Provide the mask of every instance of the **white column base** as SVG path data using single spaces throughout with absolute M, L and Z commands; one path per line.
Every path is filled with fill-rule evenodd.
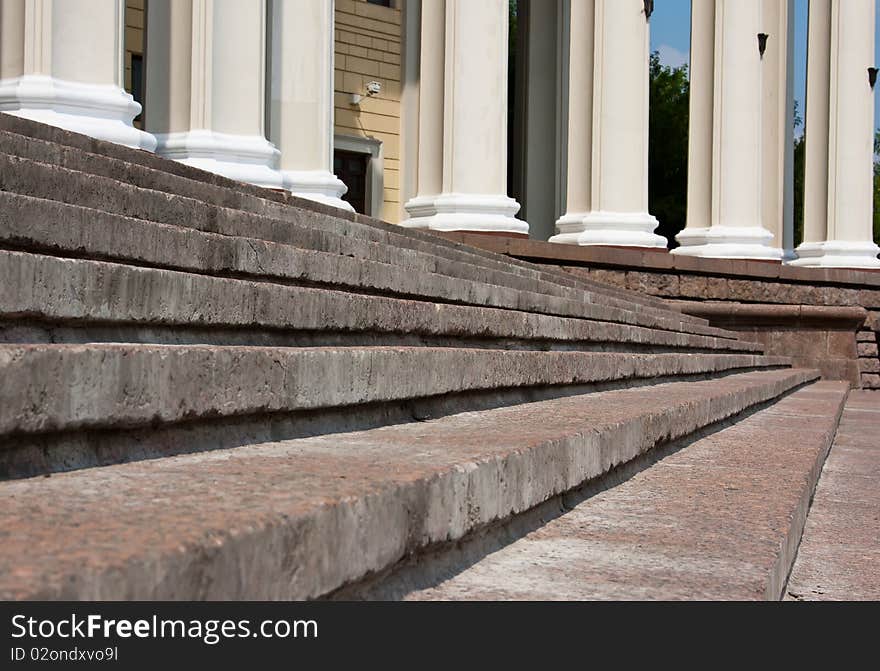
M 880 259 L 877 258 L 880 248 L 872 242 L 826 241 L 800 244 L 796 249 L 797 258 L 789 262 L 790 265 L 804 267 L 845 268 L 857 268 L 880 269 Z
M 674 254 L 709 258 L 731 258 L 781 261 L 785 252 L 781 249 L 770 245 L 774 235 L 762 227 L 715 226 L 708 228 L 686 228 L 675 237 L 681 246 L 670 251 Z
M 659 226 L 658 220 L 648 213 L 626 213 L 595 211 L 587 213 L 573 213 L 564 215 L 556 223 L 557 234 L 548 240 L 553 243 L 579 245 L 629 246 L 647 248 L 666 248 L 667 239 L 652 232 Z
M 267 188 L 284 189 L 282 175 L 277 168 L 280 152 L 263 136 L 246 136 L 218 133 L 204 129 L 157 135 L 157 153 L 166 158 L 239 181 Z
M 135 148 L 153 151 L 156 146 L 156 139 L 150 134 L 133 127 L 133 119 L 141 112 L 141 106 L 124 90 L 114 85 L 88 84 L 58 79 L 45 75 L 26 75 L 0 80 L 0 111 L 100 139 Z
M 328 171 L 282 171 L 283 188 L 289 191 L 295 196 L 311 200 L 330 206 L 354 212 L 352 205 L 341 198 L 347 191 L 346 185 L 334 175 Z
M 502 232 L 525 234 L 529 231 L 528 223 L 514 217 L 521 207 L 515 200 L 503 195 L 445 193 L 435 196 L 420 196 L 412 199 L 404 205 L 411 218 L 400 223 L 405 227 L 449 231 Z

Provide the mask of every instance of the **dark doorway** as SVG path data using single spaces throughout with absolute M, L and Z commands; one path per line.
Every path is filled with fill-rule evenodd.
M 340 150 L 334 150 L 334 174 L 348 186 L 348 192 L 341 198 L 352 205 L 357 213 L 367 214 L 367 173 L 369 154 Z

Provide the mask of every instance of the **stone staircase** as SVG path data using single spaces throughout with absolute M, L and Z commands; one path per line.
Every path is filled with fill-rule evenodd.
M 765 551 L 748 588 L 706 593 L 726 598 L 779 597 L 794 556 L 808 503 L 848 388 L 817 382 L 816 371 L 792 369 L 785 358 L 763 356 L 760 346 L 681 312 L 660 300 L 236 182 L 138 152 L 0 113 L 0 534 L 0 599 L 297 599 L 331 597 L 431 597 L 431 581 L 462 569 L 456 558 L 484 553 L 486 539 L 505 537 L 570 498 L 607 487 L 623 497 L 636 480 L 613 486 L 670 453 L 695 455 L 701 442 L 780 408 L 783 416 L 754 448 L 762 492 L 773 491 L 775 469 L 786 471 L 786 497 L 751 501 L 774 512 L 735 516 Z M 821 397 L 826 402 L 807 404 L 822 428 L 801 442 L 796 427 L 803 400 Z M 799 455 L 789 465 L 772 460 L 779 445 Z M 682 489 L 672 481 L 657 497 Z

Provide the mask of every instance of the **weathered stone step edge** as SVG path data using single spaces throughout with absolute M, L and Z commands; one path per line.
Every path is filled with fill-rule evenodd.
M 395 565 L 408 555 L 461 538 L 485 526 L 523 512 L 655 447 L 772 399 L 817 377 L 814 371 L 790 370 L 735 375 L 724 379 L 567 398 L 407 425 L 66 473 L 54 476 L 0 483 L 5 501 L 0 513 L 0 599 L 313 599 Z M 596 402 L 604 408 L 597 416 L 589 417 Z
M 406 337 L 519 341 L 523 347 L 560 346 L 576 347 L 579 343 L 609 343 L 687 349 L 751 352 L 764 351 L 759 343 L 598 321 L 484 307 L 447 304 L 207 276 L 87 260 L 69 259 L 0 250 L 0 324 L 4 332 L 19 327 L 18 342 L 27 342 L 28 332 L 43 325 L 42 341 L 65 328 L 81 329 L 80 342 L 92 332 L 101 340 L 125 338 L 140 328 L 145 338 L 156 339 L 189 329 L 197 342 L 210 342 L 219 329 L 238 330 L 240 339 L 250 332 L 256 336 L 305 340 L 336 337 L 349 339 Z M 126 329 L 114 337 L 112 328 Z
M 485 269 L 469 260 L 445 259 L 442 248 L 412 249 L 396 245 L 397 239 L 368 226 L 366 237 L 351 229 L 351 222 L 329 218 L 325 221 L 314 221 L 314 213 L 281 208 L 285 219 L 218 207 L 196 199 L 138 187 L 109 178 L 90 175 L 44 163 L 0 154 L 0 190 L 19 195 L 90 208 L 95 210 L 173 226 L 236 236 L 255 237 L 304 248 L 363 258 L 377 257 L 387 263 L 421 270 L 427 269 L 449 276 L 467 278 L 478 283 L 509 287 L 580 304 L 587 302 L 606 303 L 622 310 L 632 311 L 632 304 L 613 296 L 598 295 L 579 288 L 570 288 L 551 282 L 521 277 L 512 273 L 510 265 L 501 269 Z M 677 323 L 706 324 L 701 318 L 685 316 L 679 311 L 650 309 Z
M 830 380 L 805 387 L 771 405 L 707 435 L 687 438 L 685 445 L 673 445 L 624 468 L 622 472 L 558 502 L 549 522 L 538 517 L 544 505 L 510 528 L 493 530 L 493 538 L 432 556 L 426 563 L 409 562 L 406 568 L 358 589 L 357 598 L 406 598 L 410 600 L 602 599 L 779 600 L 792 563 L 812 494 L 847 397 L 848 384 Z
M 631 302 L 645 304 L 661 309 L 671 309 L 660 299 L 590 281 L 584 282 L 574 281 L 567 273 L 552 271 L 542 266 L 506 257 L 416 230 L 406 230 L 373 218 L 326 206 L 304 199 L 298 198 L 235 181 L 172 161 L 160 158 L 153 154 L 105 142 L 50 126 L 3 114 L 0 118 L 0 151 L 18 136 L 22 136 L 31 142 L 23 145 L 22 154 L 34 151 L 34 145 L 44 142 L 100 157 L 116 160 L 230 191 L 286 205 L 314 213 L 355 222 L 398 235 L 403 235 L 431 246 L 444 248 L 449 257 L 463 256 L 498 270 L 504 270 L 542 279 L 566 286 L 580 288 L 587 286 L 596 291 L 606 291 Z M 472 258 L 477 256 L 482 262 Z
M 104 427 L 123 428 L 212 417 L 291 411 L 381 402 L 477 390 L 556 385 L 572 385 L 610 381 L 714 373 L 744 368 L 788 366 L 788 358 L 731 354 L 637 354 L 574 352 L 547 352 L 441 348 L 280 348 L 107 344 L 88 345 L 0 345 L 0 434 L 60 431 Z M 432 371 L 431 375 L 413 375 L 412 371 Z
M 653 325 L 703 332 L 711 327 L 684 322 L 671 313 L 645 308 L 633 313 L 632 306 L 619 307 L 616 300 L 584 294 L 576 301 L 525 291 L 348 256 L 314 251 L 257 239 L 226 236 L 128 218 L 46 200 L 0 193 L 0 246 L 45 254 L 84 257 L 216 275 L 249 276 L 279 281 L 412 297 L 427 297 L 433 300 L 528 310 L 532 305 L 536 310 L 615 321 L 621 318 Z
M 462 296 L 470 301 L 408 300 L 408 296 L 384 296 L 378 293 L 341 291 L 331 286 L 325 288 L 301 282 L 299 287 L 292 283 L 266 282 L 263 277 L 239 278 L 243 273 L 227 271 L 228 276 L 215 277 L 208 274 L 135 265 L 113 261 L 101 261 L 0 249 L 0 274 L 10 280 L 11 286 L 0 286 L 0 293 L 5 288 L 10 295 L 4 302 L 11 304 L 24 302 L 26 293 L 42 291 L 42 287 L 30 286 L 38 279 L 51 285 L 101 282 L 102 273 L 133 278 L 142 283 L 162 284 L 165 291 L 188 290 L 190 286 L 240 288 L 261 284 L 267 287 L 276 287 L 275 292 L 287 292 L 316 297 L 309 300 L 314 305 L 324 297 L 347 296 L 354 303 L 366 298 L 393 300 L 403 310 L 423 302 L 439 305 L 445 304 L 474 307 L 498 308 L 503 311 L 515 310 L 521 312 L 634 325 L 665 331 L 709 336 L 734 342 L 740 340 L 735 333 L 724 330 L 685 324 L 605 307 L 570 302 L 512 290 L 500 290 L 475 283 L 457 285 L 463 290 L 475 292 Z M 177 255 L 180 265 L 205 265 L 192 250 L 174 248 L 154 252 L 174 259 Z M 248 244 L 235 251 L 240 253 L 241 265 L 255 273 L 261 273 L 259 266 L 252 257 L 253 251 Z M 237 267 L 232 259 L 221 259 L 216 264 Z M 104 302 L 119 298 L 111 292 L 100 297 Z M 39 313 L 44 307 L 32 301 L 32 308 Z M 277 261 L 278 273 L 289 272 Z M 88 305 L 88 297 L 76 299 Z M 351 270 L 359 272 L 356 263 Z M 154 254 L 146 250 L 141 255 Z M 193 304 L 198 311 L 202 306 Z M 99 288 L 91 285 L 90 291 Z
M 822 468 L 797 552 L 786 586 L 784 599 L 802 601 L 880 601 L 880 574 L 877 570 L 877 559 L 880 555 L 880 499 L 877 488 L 877 477 L 880 473 L 880 444 L 877 439 L 880 428 L 880 392 L 853 390 L 848 396 L 828 458 Z

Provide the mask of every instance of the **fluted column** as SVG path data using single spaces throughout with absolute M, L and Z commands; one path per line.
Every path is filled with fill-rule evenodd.
M 763 31 L 769 35 L 763 61 L 763 87 L 762 172 L 763 189 L 762 194 L 762 225 L 773 234 L 772 248 L 780 248 L 780 254 L 785 258 L 793 258 L 793 109 L 794 101 L 793 52 L 794 0 L 763 0 Z
M 715 4 L 715 45 L 713 57 L 712 172 L 711 221 L 701 226 L 692 221 L 676 238 L 682 244 L 673 253 L 693 256 L 779 260 L 782 254 L 780 249 L 772 246 L 773 234 L 762 226 L 763 214 L 762 189 L 762 63 L 757 35 L 763 31 L 762 0 L 717 0 Z M 705 77 L 692 83 L 692 94 L 703 98 L 707 93 L 693 88 L 707 85 Z
M 513 218 L 520 206 L 506 195 L 507 163 L 508 2 L 504 0 L 445 0 L 443 45 L 429 27 L 422 37 L 422 69 L 420 89 L 420 137 L 423 131 L 430 145 L 436 145 L 437 130 L 438 92 L 435 87 L 437 49 L 443 48 L 443 104 L 441 192 L 437 193 L 436 155 L 429 154 L 430 146 L 419 146 L 419 194 L 405 206 L 410 218 L 403 222 L 404 226 L 444 230 L 464 230 L 489 232 L 528 233 L 528 223 Z M 439 4 L 426 0 L 422 6 L 424 30 L 430 17 L 439 12 Z M 433 49 L 426 60 L 426 49 Z
M 874 63 L 874 22 L 875 6 L 873 0 L 810 0 L 806 133 L 805 221 L 804 242 L 796 250 L 798 258 L 793 265 L 824 267 L 880 268 L 879 249 L 872 239 L 873 183 L 872 178 L 874 94 L 869 83 L 868 70 Z
M 169 158 L 238 180 L 272 188 L 283 188 L 283 179 L 278 169 L 279 151 L 266 139 L 266 0 L 151 0 L 148 4 L 147 52 L 148 56 L 146 126 L 158 139 L 157 152 Z
M 566 211 L 556 223 L 557 231 L 581 230 L 585 219 L 592 209 L 591 191 L 592 187 L 593 80 L 594 68 L 593 38 L 594 34 L 595 0 L 572 0 L 570 11 L 570 43 L 568 57 L 569 87 L 566 204 Z M 556 236 L 551 241 L 564 242 Z
M 157 144 L 151 135 L 133 127 L 132 121 L 142 108 L 123 88 L 123 56 L 124 0 L 3 0 L 0 4 L 0 111 L 31 119 L 120 144 L 151 150 Z
M 433 211 L 433 203 L 443 191 L 445 42 L 446 24 L 446 0 L 422 0 L 420 20 L 418 116 L 416 182 L 416 195 L 405 204 L 405 211 L 425 224 Z M 405 220 L 404 226 L 416 224 Z M 417 216 L 423 212 L 424 216 Z
M 688 181 L 687 192 L 686 229 L 704 229 L 711 225 L 712 215 L 714 86 L 715 30 L 715 0 L 691 0 L 691 26 L 689 84 L 690 88 L 689 107 Z
M 550 242 L 584 245 L 613 245 L 647 247 L 666 247 L 666 238 L 653 234 L 659 222 L 648 213 L 649 25 L 643 0 L 593 0 L 593 67 L 591 105 L 591 132 L 588 139 L 581 132 L 582 141 L 590 141 L 591 146 L 570 147 L 570 151 L 580 151 L 591 155 L 589 212 L 581 218 L 571 215 L 586 202 L 569 204 L 567 213 L 557 223 L 557 233 Z M 578 12 L 583 28 L 589 25 L 589 6 L 576 7 L 583 0 L 572 0 L 572 13 Z M 582 45 L 575 45 L 572 57 L 585 58 Z M 581 38 L 577 37 L 572 17 L 572 45 Z M 584 113 L 571 106 L 569 115 Z M 569 182 L 579 176 L 569 174 Z M 587 97 L 583 96 L 579 102 L 583 104 Z
M 334 121 L 333 93 L 334 61 L 334 0 L 273 0 L 272 5 L 271 36 L 269 138 L 280 152 L 280 166 L 284 187 L 294 195 L 350 210 L 352 206 L 340 198 L 348 189 L 333 173 L 333 143 Z

